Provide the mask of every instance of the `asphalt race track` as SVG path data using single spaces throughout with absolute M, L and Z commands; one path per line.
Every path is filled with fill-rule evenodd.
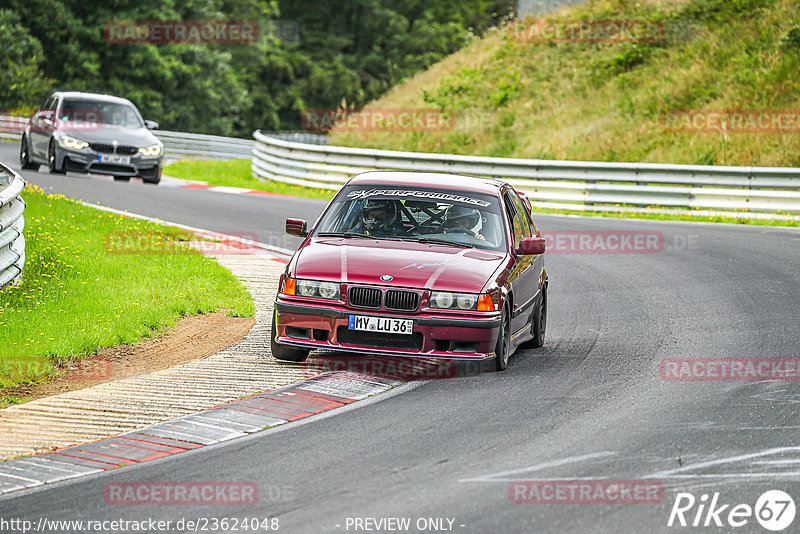
M 663 239 L 652 253 L 548 253 L 546 263 L 550 279 L 548 330 L 545 348 L 517 352 L 504 373 L 428 382 L 399 394 L 380 396 L 355 407 L 176 456 L 13 495 L 0 501 L 0 517 L 57 520 L 247 518 L 278 517 L 280 532 L 369 532 L 365 519 L 410 518 L 410 532 L 448 529 L 454 532 L 766 532 L 752 516 L 741 529 L 728 526 L 728 512 L 739 503 L 753 507 L 765 491 L 779 489 L 800 497 L 800 389 L 796 380 L 678 381 L 662 379 L 659 365 L 664 358 L 800 358 L 800 230 L 561 217 L 540 215 L 536 220 L 543 232 L 644 231 Z M 211 230 L 258 233 L 261 241 L 282 240 L 283 219 L 289 215 L 315 219 L 325 202 L 271 197 L 246 197 L 183 189 L 129 184 L 80 175 L 50 176 L 46 173 L 22 172 L 28 181 L 83 200 Z M 104 502 L 104 485 L 121 481 L 255 481 L 261 490 L 258 503 L 244 506 L 117 506 Z M 646 504 L 572 503 L 532 504 L 511 502 L 508 489 L 513 481 L 565 480 L 659 481 L 664 491 L 660 502 Z M 679 492 L 718 497 L 718 505 L 730 505 L 719 516 L 725 528 L 666 526 Z M 17 165 L 17 144 L 2 143 L 0 160 Z M 696 504 L 684 517 L 691 523 L 698 509 Z M 426 520 L 444 517 L 441 525 Z

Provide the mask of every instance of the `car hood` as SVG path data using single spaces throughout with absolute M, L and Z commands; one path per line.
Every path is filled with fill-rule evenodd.
M 403 241 L 333 238 L 312 238 L 299 252 L 294 261 L 295 277 L 301 278 L 352 283 L 479 293 L 506 257 L 500 252 Z M 392 276 L 391 281 L 381 281 L 382 274 Z
M 126 128 L 111 126 L 105 126 L 98 128 L 77 128 L 73 129 L 65 128 L 60 128 L 60 131 L 66 135 L 91 143 L 101 143 L 112 144 L 115 140 L 120 145 L 124 145 L 140 147 L 152 145 L 159 142 L 157 138 L 146 128 Z

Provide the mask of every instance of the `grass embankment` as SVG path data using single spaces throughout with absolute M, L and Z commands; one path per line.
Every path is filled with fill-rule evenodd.
M 668 37 L 658 42 L 599 44 L 571 42 L 531 42 L 513 37 L 513 29 L 499 29 L 395 88 L 387 96 L 370 104 L 366 110 L 427 108 L 454 114 L 454 127 L 445 131 L 426 130 L 361 133 L 334 131 L 332 144 L 397 150 L 509 157 L 597 161 L 655 162 L 685 164 L 800 166 L 800 136 L 795 119 L 792 131 L 749 133 L 668 133 L 663 119 L 673 112 L 703 110 L 791 110 L 796 118 L 800 103 L 800 4 L 795 0 L 595 0 L 557 11 L 552 19 L 569 20 L 641 19 L 662 25 Z
M 211 185 L 235 187 L 247 189 L 253 189 L 276 194 L 327 199 L 332 198 L 336 191 L 321 189 L 310 188 L 279 182 L 262 182 L 252 177 L 251 160 L 238 159 L 240 160 L 218 161 L 199 160 L 195 161 L 179 161 L 165 166 L 163 171 L 166 175 L 183 179 L 204 181 Z
M 195 238 L 187 232 L 86 207 L 61 195 L 45 194 L 39 187 L 27 186 L 24 195 L 27 206 L 25 213 L 26 263 L 22 284 L 0 291 L 0 406 L 20 400 L 3 397 L 2 390 L 17 384 L 46 382 L 65 373 L 64 366 L 106 347 L 122 343 L 130 344 L 174 325 L 183 316 L 227 310 L 229 315 L 253 317 L 254 304 L 248 292 L 230 272 L 198 252 L 174 243 Z

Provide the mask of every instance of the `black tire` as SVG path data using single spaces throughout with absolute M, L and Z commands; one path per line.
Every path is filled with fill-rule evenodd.
M 547 311 L 547 285 L 545 284 L 542 290 L 542 297 L 539 306 L 534 314 L 532 330 L 533 338 L 519 346 L 525 349 L 541 348 L 544 344 L 546 331 Z
M 29 170 L 38 171 L 40 165 L 32 162 L 30 156 L 27 137 L 23 136 L 21 140 L 20 149 L 20 165 L 21 169 L 25 170 Z
M 510 324 L 509 315 L 506 308 L 504 308 L 503 313 L 501 327 L 498 337 L 495 352 L 495 370 L 498 372 L 505 370 L 507 368 L 510 355 Z
M 120 176 L 115 176 L 113 177 L 114 181 L 129 182 L 131 178 L 130 177 Z
M 271 341 L 271 350 L 272 354 L 276 359 L 280 360 L 296 362 L 301 362 L 306 360 L 309 354 L 310 350 L 296 348 L 280 344 L 276 340 L 277 326 L 277 315 L 275 311 L 273 311 L 273 315 Z
M 50 174 L 58 174 L 62 175 L 67 173 L 64 169 L 56 167 L 55 146 L 55 142 L 51 140 L 48 151 L 48 166 Z

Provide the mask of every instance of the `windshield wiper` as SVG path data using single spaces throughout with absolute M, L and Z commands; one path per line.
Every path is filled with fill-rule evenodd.
M 346 231 L 348 232 L 321 232 L 316 234 L 317 237 L 346 237 L 369 238 L 373 238 L 373 236 L 362 234 L 361 233 Z
M 424 236 L 416 239 L 416 241 L 423 243 L 441 244 L 446 245 L 459 247 L 470 248 L 475 248 L 475 246 L 471 244 L 461 243 L 439 238 L 425 237 Z

